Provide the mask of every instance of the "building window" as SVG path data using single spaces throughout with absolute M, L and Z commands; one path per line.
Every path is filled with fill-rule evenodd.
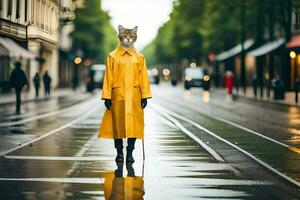
M 2 16 L 2 0 L 0 0 L 0 16 Z
M 20 0 L 17 0 L 16 3 L 16 17 L 17 19 L 20 18 Z
M 300 17 L 299 13 L 295 13 L 295 23 L 294 28 L 297 30 L 299 30 L 300 26 Z
M 8 17 L 11 16 L 12 12 L 12 1 L 10 0 L 8 2 L 8 10 L 7 15 Z
M 25 3 L 25 14 L 24 12 L 25 16 L 25 22 L 27 22 L 28 18 L 27 14 L 28 16 L 28 1 L 26 0 Z

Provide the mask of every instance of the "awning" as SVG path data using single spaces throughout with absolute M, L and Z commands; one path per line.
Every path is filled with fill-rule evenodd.
M 286 47 L 289 48 L 293 48 L 300 47 L 300 35 L 294 35 L 296 36 L 292 36 L 291 41 L 288 43 L 287 43 Z
M 240 44 L 236 46 L 231 49 L 216 56 L 216 60 L 218 61 L 222 61 L 234 56 L 235 56 L 242 52 L 242 45 Z M 254 40 L 250 39 L 244 42 L 244 50 L 246 50 L 250 48 L 254 43 Z
M 0 45 L 7 51 L 2 51 L 0 48 L 0 56 L 7 56 L 11 58 L 18 59 L 22 58 L 29 59 L 34 59 L 35 57 L 35 55 L 24 48 L 22 47 L 11 39 L 10 38 L 6 38 L 0 37 Z
M 269 42 L 254 50 L 249 52 L 247 55 L 257 57 L 257 56 L 261 56 L 269 53 L 283 46 L 281 45 L 284 45 L 285 41 L 285 39 L 284 38 L 280 38 L 280 39 L 270 42 Z

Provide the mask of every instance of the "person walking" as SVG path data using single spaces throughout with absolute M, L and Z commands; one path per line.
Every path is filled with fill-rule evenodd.
M 21 68 L 21 64 L 18 60 L 15 64 L 15 68 L 12 72 L 10 78 L 10 83 L 12 87 L 14 87 L 15 92 L 16 96 L 16 113 L 19 114 L 20 114 L 21 106 L 21 95 L 23 87 L 28 84 L 27 79 L 27 78 L 24 71 Z
M 34 77 L 33 80 L 34 85 L 36 94 L 36 99 L 39 95 L 40 81 L 40 77 L 38 72 L 37 72 Z
M 126 162 L 135 162 L 132 154 L 135 147 L 135 142 L 137 138 L 142 139 L 144 138 L 144 113 L 143 109 L 147 106 L 147 99 L 151 98 L 150 86 L 145 59 L 143 55 L 137 52 L 133 45 L 137 38 L 137 26 L 132 29 L 127 29 L 120 25 L 118 28 L 119 30 L 119 40 L 120 44 L 118 48 L 113 51 L 108 55 L 107 59 L 102 92 L 102 98 L 107 109 L 102 119 L 100 126 L 98 138 L 110 138 L 114 139 L 114 144 L 117 151 L 116 162 L 124 162 L 123 149 L 123 138 L 127 138 L 127 147 Z
M 43 77 L 44 85 L 45 89 L 44 87 L 45 91 L 45 96 L 50 96 L 51 82 L 51 78 L 48 73 L 48 71 L 46 71 Z

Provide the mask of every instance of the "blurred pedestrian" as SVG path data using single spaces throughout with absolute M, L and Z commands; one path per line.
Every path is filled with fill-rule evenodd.
M 274 100 L 283 100 L 285 98 L 285 94 L 284 83 L 280 78 L 279 75 L 276 75 L 274 79 L 272 81 L 272 86 L 274 90 Z
M 257 90 L 258 86 L 256 74 L 253 78 L 252 83 L 254 96 L 257 97 Z
M 16 97 L 16 113 L 19 114 L 20 114 L 21 104 L 21 95 L 23 87 L 28 84 L 28 82 L 25 73 L 21 68 L 21 64 L 18 60 L 15 64 L 15 68 L 12 72 L 10 78 L 10 83 L 13 88 L 14 86 Z
M 48 71 L 46 71 L 43 77 L 44 84 L 45 90 L 45 96 L 50 96 L 51 82 L 51 78 L 48 73 Z
M 40 81 L 40 77 L 38 72 L 37 72 L 34 77 L 33 80 L 34 85 L 36 94 L 36 99 L 39 95 Z
M 77 88 L 79 83 L 79 79 L 78 76 L 73 76 L 71 81 L 72 83 L 72 87 L 73 91 L 76 91 Z
M 227 72 L 226 70 L 225 77 L 225 84 L 228 94 L 229 94 L 231 95 L 233 91 L 234 79 L 233 74 L 232 72 L 228 70 Z
M 150 86 L 145 59 L 143 55 L 137 52 L 133 45 L 137 38 L 137 27 L 131 29 L 127 29 L 119 25 L 119 36 L 120 46 L 109 54 L 107 58 L 102 94 L 102 98 L 107 109 L 105 113 L 100 126 L 99 135 L 100 138 L 110 138 L 114 139 L 114 143 L 117 153 L 116 162 L 124 162 L 123 149 L 123 138 L 127 138 L 127 147 L 126 162 L 135 162 L 132 154 L 135 147 L 135 142 L 137 138 L 142 139 L 144 138 L 144 113 L 143 109 L 147 106 L 147 99 L 152 97 L 151 96 Z

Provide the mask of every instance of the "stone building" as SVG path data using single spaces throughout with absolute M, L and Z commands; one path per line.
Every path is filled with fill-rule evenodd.
M 29 75 L 30 69 L 30 59 L 34 59 L 34 56 L 26 50 L 27 46 L 27 36 L 28 14 L 29 10 L 27 1 L 7 0 L 2 0 L 0 3 L 0 66 L 0 93 L 6 92 L 10 90 L 9 79 L 10 73 L 13 67 L 13 63 L 17 60 L 21 60 L 23 64 L 23 68 Z
M 59 34 L 58 30 L 59 26 L 59 10 L 60 4 L 58 0 L 27 0 L 29 12 L 28 13 L 27 39 L 28 41 L 28 50 L 36 55 L 38 59 L 32 60 L 31 65 L 30 76 L 32 80 L 32 78 L 36 72 L 44 73 L 47 70 L 52 78 L 52 87 L 56 87 L 58 83 L 58 38 Z
M 42 75 L 47 69 L 52 79 L 52 86 L 56 88 L 58 81 L 58 36 L 60 3 L 59 0 L 0 0 L 0 49 L 0 93 L 7 88 L 8 80 L 10 71 L 15 60 L 19 60 L 22 62 L 30 83 L 35 73 L 39 71 Z
M 74 25 L 73 21 L 75 17 L 75 13 L 74 12 L 76 8 L 76 3 L 72 0 L 61 0 L 60 24 L 60 27 L 59 32 L 60 30 L 59 39 L 59 72 L 60 76 L 59 83 L 59 87 L 70 87 L 71 85 L 73 74 L 74 67 L 74 63 L 73 61 L 74 57 L 71 53 L 70 51 L 72 46 L 72 39 L 71 34 L 74 29 Z

